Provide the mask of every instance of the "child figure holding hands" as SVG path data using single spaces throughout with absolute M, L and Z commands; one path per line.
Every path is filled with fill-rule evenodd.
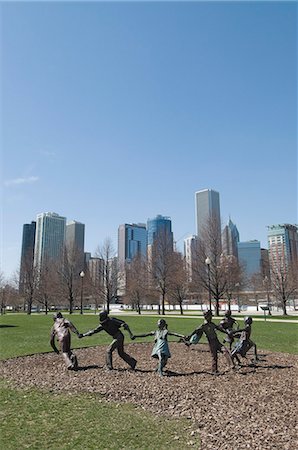
M 166 365 L 168 360 L 171 356 L 168 343 L 167 336 L 174 336 L 184 338 L 184 336 L 180 334 L 171 332 L 168 331 L 166 322 L 163 318 L 157 321 L 158 329 L 145 334 L 131 336 L 131 339 L 140 338 L 150 336 L 155 336 L 155 344 L 152 351 L 151 356 L 159 360 L 157 371 L 161 377 L 164 375 L 163 369 Z

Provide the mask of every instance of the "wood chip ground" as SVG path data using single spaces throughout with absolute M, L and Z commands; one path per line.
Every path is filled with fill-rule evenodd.
M 222 354 L 219 359 L 220 374 L 216 376 L 211 374 L 211 358 L 207 345 L 201 344 L 188 348 L 184 344 L 171 342 L 170 347 L 172 355 L 168 362 L 166 374 L 162 379 L 156 372 L 156 360 L 150 357 L 152 344 L 126 344 L 126 351 L 138 360 L 136 371 L 128 370 L 128 366 L 118 356 L 116 352 L 113 361 L 115 371 L 105 371 L 105 346 L 75 350 L 80 366 L 78 372 L 68 371 L 65 367 L 61 355 L 50 353 L 16 358 L 0 362 L 0 375 L 18 387 L 31 387 L 54 392 L 85 392 L 97 394 L 108 402 L 131 403 L 156 414 L 187 418 L 190 424 L 189 431 L 190 437 L 185 448 L 191 447 L 192 443 L 191 437 L 197 433 L 201 436 L 202 450 L 240 450 L 244 449 L 263 450 L 298 450 L 297 399 L 298 357 L 294 355 L 265 352 L 260 352 L 260 361 L 255 366 L 248 360 L 242 359 L 243 366 L 236 370 L 228 369 Z

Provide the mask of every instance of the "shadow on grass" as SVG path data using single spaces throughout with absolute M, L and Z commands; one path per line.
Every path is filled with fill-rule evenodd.
M 0 324 L 0 329 L 3 328 L 19 327 L 16 325 L 12 325 L 4 324 Z

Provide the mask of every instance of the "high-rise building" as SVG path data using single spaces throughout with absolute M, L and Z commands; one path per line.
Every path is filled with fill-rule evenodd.
M 167 217 L 161 215 L 157 215 L 156 217 L 152 219 L 148 219 L 147 224 L 147 242 L 148 246 L 152 246 L 156 238 L 163 235 L 168 237 L 173 249 L 173 237 L 171 219 Z
M 157 215 L 154 219 L 148 219 L 147 224 L 147 253 L 149 261 L 151 261 L 153 256 L 152 252 L 154 244 L 158 243 L 159 240 L 167 249 L 169 251 L 174 251 L 174 244 L 172 228 L 171 219 L 167 217 L 161 215 Z
M 260 242 L 256 240 L 253 240 L 245 242 L 238 242 L 238 258 L 239 262 L 243 265 L 246 277 L 249 278 L 253 275 L 261 272 L 261 251 Z
M 34 261 L 34 266 L 39 269 L 42 268 L 43 264 L 50 262 L 54 262 L 58 264 L 62 264 L 62 260 L 65 243 L 65 238 L 66 218 L 62 217 L 55 213 L 46 212 L 37 215 L 36 226 L 35 244 Z
M 196 192 L 195 195 L 196 222 L 197 237 L 201 237 L 203 229 L 209 224 L 210 220 L 214 220 L 218 228 L 219 236 L 221 232 L 220 203 L 219 194 L 217 191 L 210 189 L 205 189 Z
M 198 240 L 197 236 L 193 235 L 184 239 L 184 253 L 186 265 L 187 272 L 189 281 L 192 281 L 193 275 L 193 266 L 195 262 L 198 252 Z
M 30 272 L 33 270 L 35 241 L 36 223 L 35 221 L 32 221 L 31 224 L 24 224 L 23 227 L 22 246 L 21 255 L 20 270 L 19 285 L 19 289 L 20 293 L 24 293 L 24 288 L 29 271 Z
M 294 264 L 298 264 L 298 225 L 284 224 L 274 225 L 268 226 L 268 247 L 270 264 L 273 264 L 278 261 L 286 264 L 287 265 Z
M 147 235 L 146 224 L 123 224 L 119 226 L 118 231 L 118 260 L 120 268 L 123 268 L 126 262 L 131 262 L 134 257 L 139 254 L 140 255 L 146 256 L 147 248 Z
M 230 218 L 228 223 L 224 228 L 222 234 L 222 250 L 223 254 L 228 256 L 230 255 L 234 256 L 238 259 L 238 250 L 239 234 L 238 230 L 235 224 L 234 224 Z
M 79 222 L 75 221 L 71 221 L 66 224 L 66 247 L 69 253 L 71 253 L 77 262 L 78 271 L 82 271 L 84 268 L 84 249 L 85 229 L 85 225 Z
M 88 261 L 88 272 L 89 270 L 90 279 L 95 289 L 99 289 L 103 287 L 104 283 L 104 263 L 103 259 L 96 257 L 91 257 Z

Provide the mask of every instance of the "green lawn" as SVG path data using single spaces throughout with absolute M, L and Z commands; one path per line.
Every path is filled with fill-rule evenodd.
M 49 336 L 51 327 L 53 323 L 52 314 L 47 316 L 40 314 L 36 314 L 29 316 L 22 314 L 7 314 L 0 317 L 0 359 L 6 359 L 11 357 L 43 352 L 47 352 L 52 351 L 49 342 Z M 279 352 L 298 353 L 298 323 L 286 323 L 263 321 L 254 321 L 252 338 L 256 343 L 259 349 L 268 350 Z M 136 334 L 142 333 L 156 329 L 156 323 L 159 316 L 153 316 L 143 315 L 139 316 L 126 314 L 125 316 L 118 315 L 127 321 L 132 331 Z M 203 321 L 202 318 L 191 318 L 186 316 L 180 317 L 175 317 L 165 316 L 170 330 L 183 334 L 189 334 Z M 104 332 L 80 340 L 73 334 L 72 343 L 74 348 L 106 344 L 111 341 L 111 337 Z M 80 332 L 84 332 L 95 327 L 99 324 L 98 319 L 98 315 L 87 315 L 73 314 L 71 319 Z M 130 341 L 128 335 L 125 341 L 130 342 L 137 342 L 135 341 Z M 151 336 L 143 341 L 152 341 Z M 240 327 L 243 323 L 242 319 L 239 318 Z
M 83 394 L 56 394 L 40 392 L 36 390 L 10 390 L 3 381 L 0 383 L 1 405 L 0 417 L 1 421 L 1 448 L 6 450 L 31 448 L 39 450 L 48 449 L 55 450 L 59 449 L 68 450 L 74 449 L 91 450 L 105 449 L 114 450 L 123 449 L 136 450 L 163 449 L 174 448 L 178 450 L 188 448 L 185 444 L 191 439 L 195 445 L 195 449 L 199 447 L 198 437 L 191 436 L 188 430 L 189 424 L 186 418 L 177 420 L 161 418 L 130 405 L 121 405 L 106 403 L 97 395 Z
M 13 389 L 3 381 L 0 382 L 1 408 L 0 414 L 1 424 L 0 430 L 2 447 L 9 450 L 25 448 L 40 449 L 70 449 L 94 450 L 115 449 L 144 450 L 173 448 L 178 450 L 188 448 L 187 442 L 191 440 L 194 448 L 199 448 L 198 437 L 190 436 L 188 420 L 183 419 L 175 420 L 153 415 L 131 405 L 107 404 L 99 395 L 81 394 L 56 394 L 37 390 Z M 49 333 L 53 323 L 52 314 L 48 316 L 36 314 L 29 316 L 22 314 L 6 314 L 0 318 L 0 358 L 4 359 L 27 354 L 52 351 L 49 344 Z M 257 344 L 259 349 L 293 353 L 298 353 L 298 327 L 296 323 L 285 322 L 253 321 L 253 339 Z M 118 316 L 124 318 L 135 334 L 142 333 L 156 329 L 158 316 L 140 315 L 127 315 Z M 166 318 L 170 330 L 185 334 L 189 334 L 202 322 L 202 318 L 180 317 L 167 317 Z M 80 340 L 73 334 L 72 343 L 74 348 L 101 344 L 106 345 L 112 338 L 103 332 Z M 75 314 L 70 317 L 81 333 L 98 326 L 98 315 L 84 315 Z M 136 343 L 127 336 L 125 341 Z M 152 341 L 152 336 L 142 340 Z

